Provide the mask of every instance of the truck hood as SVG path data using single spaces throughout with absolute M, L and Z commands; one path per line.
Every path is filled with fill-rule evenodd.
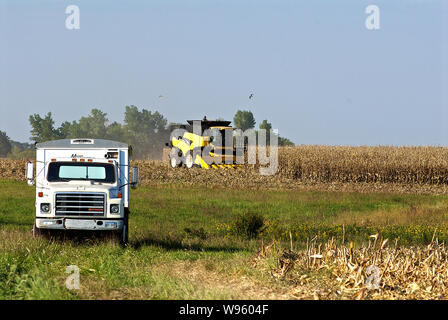
M 108 184 L 92 183 L 88 181 L 73 181 L 69 182 L 54 182 L 48 185 L 49 189 L 53 192 L 110 192 L 118 192 L 118 187 L 115 185 Z

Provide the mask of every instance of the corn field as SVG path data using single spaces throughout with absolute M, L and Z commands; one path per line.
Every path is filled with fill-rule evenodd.
M 199 168 L 188 169 L 184 168 L 172 169 L 166 161 L 156 161 L 136 160 L 131 163 L 138 166 L 140 170 L 140 185 L 175 184 L 232 187 L 269 188 L 295 188 L 308 187 L 313 185 L 328 190 L 347 190 L 361 191 L 365 189 L 369 191 L 375 190 L 438 193 L 448 193 L 448 147 L 396 147 L 388 146 L 366 147 L 324 146 L 279 147 L 278 168 L 277 174 L 270 176 L 262 176 L 259 172 L 259 165 L 248 165 L 242 168 L 233 169 L 206 170 Z M 19 180 L 24 180 L 25 160 L 16 160 L 0 159 L 0 178 L 9 178 Z
M 368 244 L 356 249 L 353 243 L 338 245 L 334 239 L 322 244 L 312 240 L 307 243 L 306 249 L 298 250 L 286 249 L 279 248 L 275 242 L 268 246 L 263 245 L 261 249 L 252 262 L 252 266 L 270 274 L 274 280 L 283 280 L 291 283 L 291 295 L 301 299 L 448 299 L 448 250 L 444 243 L 439 243 L 435 237 L 430 244 L 424 247 L 405 247 L 394 244 L 376 234 L 371 236 Z M 275 264 L 268 263 L 269 259 L 276 259 Z
M 296 180 L 319 182 L 349 182 L 422 184 L 448 184 L 448 148 L 444 147 L 393 147 L 389 146 L 367 147 L 316 146 L 301 146 L 297 147 L 282 148 L 279 153 L 279 175 Z
M 0 158 L 0 178 L 3 179 L 10 179 L 22 181 L 25 181 L 25 171 L 27 160 L 16 160 Z

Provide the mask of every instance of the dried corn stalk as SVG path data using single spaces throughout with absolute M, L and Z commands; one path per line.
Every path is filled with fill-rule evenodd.
M 401 247 L 394 245 L 388 246 L 387 239 L 383 240 L 374 238 L 368 245 L 357 248 L 352 244 L 346 245 L 337 245 L 333 239 L 320 246 L 315 240 L 308 243 L 307 248 L 303 250 L 293 252 L 289 249 L 272 250 L 272 245 L 261 249 L 258 255 L 254 258 L 253 265 L 255 267 L 263 265 L 263 261 L 272 256 L 278 256 L 278 262 L 276 267 L 270 270 L 270 274 L 276 279 L 282 278 L 297 284 L 292 290 L 298 298 L 355 299 L 444 299 L 448 297 L 448 250 L 443 243 L 439 243 L 436 238 L 426 247 Z M 313 281 L 308 274 L 314 274 L 317 280 Z M 319 272 L 326 270 L 324 276 Z M 311 281 L 313 285 L 306 285 Z

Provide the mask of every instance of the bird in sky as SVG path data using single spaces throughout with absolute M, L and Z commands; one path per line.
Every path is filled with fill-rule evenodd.
M 252 99 L 254 95 L 252 92 L 249 97 L 249 99 Z

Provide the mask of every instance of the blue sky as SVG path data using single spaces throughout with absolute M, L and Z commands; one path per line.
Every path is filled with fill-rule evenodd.
M 264 0 L 120 1 L 38 1 L 0 0 L 0 128 L 14 140 L 28 141 L 30 129 L 28 119 L 30 114 L 52 112 L 57 125 L 66 120 L 77 120 L 95 107 L 107 112 L 111 121 L 123 121 L 124 106 L 132 105 L 161 112 L 171 121 L 182 122 L 188 119 L 222 117 L 230 120 L 238 109 L 250 109 L 254 114 L 258 124 L 267 118 L 280 133 L 298 144 L 357 145 L 448 145 L 448 2 L 432 0 L 350 0 L 268 1 Z M 369 31 L 365 27 L 365 7 L 375 3 L 380 9 L 380 30 Z M 65 29 L 65 8 L 72 3 L 80 8 L 80 30 Z M 248 100 L 249 93 L 254 93 L 254 99 Z

